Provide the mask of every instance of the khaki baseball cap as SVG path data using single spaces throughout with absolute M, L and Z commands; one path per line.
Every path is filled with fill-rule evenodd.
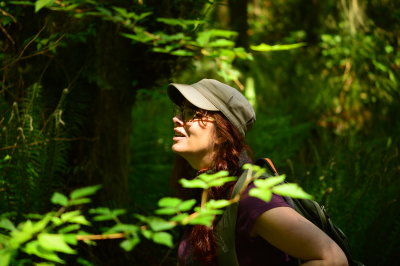
M 232 87 L 214 79 L 203 79 L 198 82 L 190 85 L 174 83 L 169 84 L 167 91 L 171 101 L 180 106 L 185 99 L 192 104 L 197 107 L 205 110 L 222 112 L 231 123 L 244 135 L 251 127 L 254 123 L 256 119 L 255 113 L 253 108 L 246 98 L 236 89 Z

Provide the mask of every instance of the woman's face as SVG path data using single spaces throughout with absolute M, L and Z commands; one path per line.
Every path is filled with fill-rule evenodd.
M 172 151 L 178 154 L 188 161 L 188 162 L 193 168 L 197 170 L 210 167 L 212 162 L 214 149 L 215 137 L 215 123 L 213 118 L 204 115 L 185 105 L 180 107 L 180 111 L 173 117 L 174 127 L 174 131 L 175 133 L 173 139 Z

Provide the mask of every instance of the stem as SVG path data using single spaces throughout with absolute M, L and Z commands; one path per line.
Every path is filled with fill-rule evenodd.
M 116 239 L 125 238 L 125 234 L 123 233 L 115 233 L 115 234 L 97 235 L 78 235 L 77 234 L 76 239 L 81 241 L 90 240 L 101 240 L 112 239 Z
M 205 205 L 207 201 L 208 195 L 207 196 L 208 192 L 208 189 L 204 189 L 202 193 L 201 202 L 201 208 L 204 209 L 205 207 Z

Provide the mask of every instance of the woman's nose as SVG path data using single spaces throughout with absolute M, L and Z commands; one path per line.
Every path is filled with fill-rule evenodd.
M 175 116 L 172 118 L 174 125 L 179 126 L 183 126 L 184 123 L 183 122 L 179 116 Z

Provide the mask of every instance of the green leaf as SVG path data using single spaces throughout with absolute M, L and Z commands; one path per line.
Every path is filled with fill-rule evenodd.
M 41 246 L 37 240 L 27 243 L 23 249 L 24 252 L 28 254 L 33 254 L 44 259 L 64 264 L 64 261 L 58 257 L 58 255 L 52 251 L 41 247 Z
M 189 216 L 189 214 L 185 213 L 181 213 L 183 214 L 179 214 L 171 218 L 170 221 L 179 222 L 179 223 L 181 222 Z
M 148 217 L 148 223 L 150 227 L 153 231 L 161 231 L 171 229 L 175 227 L 176 226 L 172 223 L 168 221 L 162 219 L 158 217 Z
M 146 17 L 153 14 L 153 12 L 144 12 L 140 14 L 135 16 L 134 19 L 137 21 L 141 20 Z
M 143 235 L 146 239 L 151 239 L 152 235 L 153 235 L 152 231 L 148 230 L 143 230 L 141 231 Z
M 188 26 L 193 25 L 197 26 L 198 25 L 204 23 L 204 21 L 196 20 L 189 20 L 170 18 L 157 18 L 156 21 L 173 26 L 179 26 L 183 28 L 184 29 L 186 29 Z
M 175 50 L 169 53 L 172 55 L 179 56 L 193 56 L 194 54 L 193 52 L 186 50 L 178 49 L 180 50 Z
M 101 185 L 97 185 L 95 186 L 91 186 L 77 189 L 71 192 L 70 197 L 72 199 L 76 199 L 84 197 L 95 194 L 101 187 Z
M 96 7 L 96 11 L 97 10 L 103 15 L 110 17 L 112 16 L 112 12 L 109 10 L 102 7 L 98 7 L 100 6 Z
M 218 37 L 231 38 L 236 36 L 239 34 L 235 31 L 224 30 L 218 29 L 213 29 L 208 31 L 211 37 Z
M 108 231 L 109 233 L 122 232 L 128 233 L 134 235 L 137 233 L 140 228 L 138 226 L 129 224 L 116 224 L 116 225 L 109 229 Z
M 272 192 L 270 190 L 266 189 L 253 188 L 249 190 L 249 195 L 260 199 L 266 201 L 264 202 L 268 202 L 270 201 L 272 196 Z
M 189 224 L 194 225 L 204 225 L 209 227 L 211 226 L 213 221 L 215 217 L 215 215 L 209 214 L 202 214 L 193 219 L 189 221 Z
M 78 224 L 71 224 L 69 225 L 68 225 L 58 230 L 58 233 L 63 234 L 73 231 L 79 230 L 81 226 Z
M 166 197 L 161 199 L 160 199 L 158 203 L 158 206 L 163 207 L 177 207 L 182 201 L 182 200 L 178 198 Z
M 0 266 L 6 266 L 10 265 L 11 257 L 12 259 L 13 255 L 14 251 L 9 249 L 0 249 Z
M 147 34 L 144 32 L 136 32 L 136 34 L 120 33 L 122 36 L 135 41 L 143 43 L 147 43 L 154 40 L 156 37 L 157 36 L 152 36 Z
M 155 233 L 154 233 L 152 238 L 155 243 L 162 244 L 167 246 L 171 248 L 173 245 L 172 237 L 171 234 L 164 232 L 157 232 Z
M 207 202 L 206 207 L 206 208 L 217 209 L 223 208 L 231 204 L 230 203 L 228 200 L 211 200 Z
M 237 177 L 225 177 L 221 178 L 218 179 L 214 180 L 213 180 L 210 182 L 208 184 L 209 187 L 221 186 L 226 183 L 229 182 L 237 180 Z
M 202 180 L 198 179 L 189 180 L 185 179 L 180 179 L 179 181 L 185 189 L 186 188 L 200 188 L 204 189 L 208 188 L 207 184 Z
M 217 41 L 213 41 L 209 43 L 209 46 L 212 47 L 231 47 L 235 46 L 235 42 L 231 41 L 232 40 L 220 39 L 215 40 Z
M 81 214 L 81 211 L 79 210 L 76 210 L 68 212 L 62 214 L 60 217 L 60 219 L 64 222 L 68 222 L 70 218 L 77 216 Z
M 254 181 L 255 186 L 264 189 L 268 189 L 281 183 L 285 180 L 285 175 L 280 175 L 282 176 L 270 177 L 269 177 L 265 179 L 258 179 Z
M 76 254 L 76 251 L 69 247 L 64 238 L 62 235 L 52 234 L 42 233 L 38 235 L 38 242 L 40 246 L 48 250 L 61 252 L 69 254 Z
M 283 196 L 287 196 L 295 198 L 312 199 L 313 197 L 309 194 L 304 191 L 298 184 L 290 183 L 286 184 L 283 184 L 272 188 L 273 193 L 275 193 Z
M 91 203 L 91 199 L 89 198 L 77 198 L 79 199 L 74 199 L 70 201 L 70 205 L 80 205 L 84 204 Z
M 68 205 L 68 198 L 64 195 L 60 193 L 56 192 L 52 195 L 51 201 L 53 204 L 57 204 L 65 207 L 66 206 Z
M 120 247 L 124 249 L 126 251 L 130 251 L 134 249 L 136 245 L 140 243 L 140 239 L 139 237 L 135 237 L 135 238 L 125 240 L 120 243 Z
M 289 50 L 298 48 L 306 45 L 307 44 L 303 42 L 301 43 L 290 44 L 282 45 L 270 45 L 263 43 L 259 45 L 256 46 L 252 45 L 250 47 L 252 50 L 257 51 L 263 52 L 276 51 Z
M 63 237 L 66 243 L 73 245 L 77 245 L 78 244 L 78 240 L 77 239 L 76 234 L 63 234 Z
M 187 200 L 183 202 L 178 206 L 179 210 L 179 211 L 183 212 L 188 211 L 196 204 L 196 200 L 194 199 L 189 199 L 191 200 Z
M 210 174 L 205 173 L 200 175 L 199 174 L 199 178 L 205 181 L 209 181 L 223 177 L 224 177 L 228 176 L 229 172 L 225 170 L 223 170 L 216 173 L 212 174 Z
M 35 12 L 37 12 L 41 9 L 47 6 L 51 6 L 49 5 L 53 4 L 54 0 L 37 0 L 35 3 Z
M 69 220 L 70 223 L 75 223 L 77 224 L 88 225 L 89 227 L 90 223 L 84 216 L 80 215 L 81 216 L 77 216 L 70 219 Z
M 0 228 L 1 228 L 11 231 L 16 230 L 15 226 L 14 225 L 10 220 L 6 218 L 2 218 L 0 221 Z

